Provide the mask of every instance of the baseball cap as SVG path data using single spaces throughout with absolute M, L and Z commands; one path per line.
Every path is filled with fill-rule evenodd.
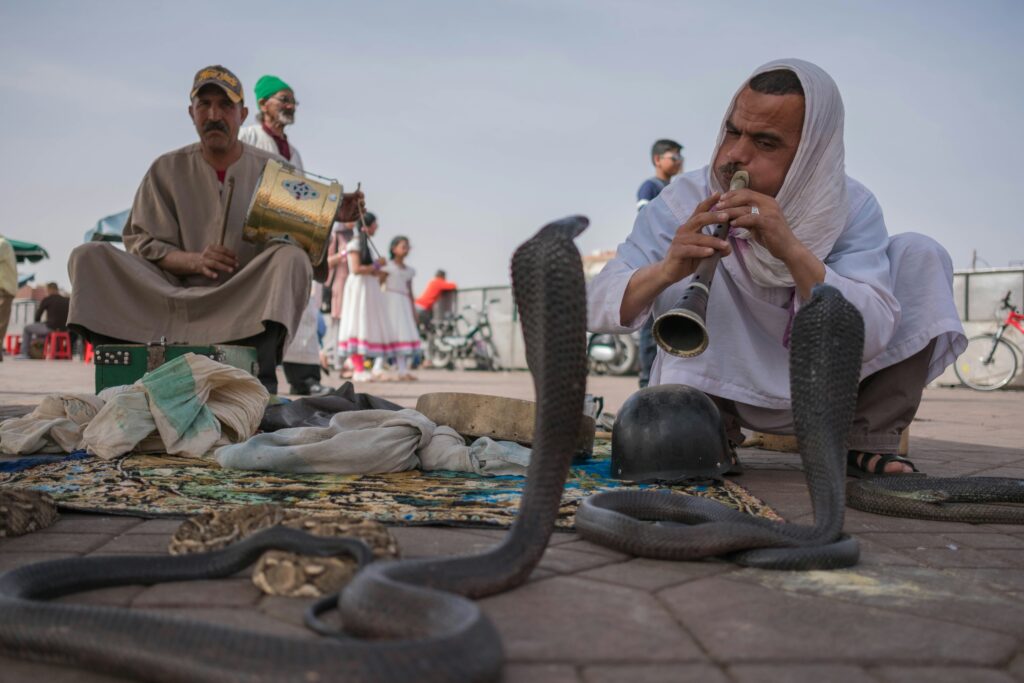
M 197 92 L 205 85 L 213 84 L 223 89 L 233 103 L 237 104 L 243 101 L 243 90 L 240 80 L 228 69 L 220 65 L 212 65 L 199 70 L 195 76 L 190 98 L 194 98 Z

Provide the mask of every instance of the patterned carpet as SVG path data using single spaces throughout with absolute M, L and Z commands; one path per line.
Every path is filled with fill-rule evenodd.
M 0 485 L 39 489 L 50 493 L 62 509 L 153 517 L 180 517 L 254 503 L 275 503 L 291 509 L 314 511 L 338 511 L 388 524 L 469 526 L 503 528 L 512 525 L 526 478 L 517 476 L 487 477 L 461 473 L 412 471 L 385 475 L 297 475 L 220 469 L 215 463 L 173 456 L 136 455 L 108 461 L 93 457 L 71 456 L 56 462 L 38 462 L 20 470 L 0 472 Z M 608 477 L 610 444 L 606 441 L 597 442 L 593 459 L 584 464 L 573 466 L 567 482 L 557 527 L 572 530 L 576 505 L 584 496 L 625 485 Z M 779 515 L 740 486 L 728 481 L 722 484 L 672 487 L 673 492 L 713 498 L 748 513 L 777 520 Z M 668 488 L 642 485 L 638 488 Z

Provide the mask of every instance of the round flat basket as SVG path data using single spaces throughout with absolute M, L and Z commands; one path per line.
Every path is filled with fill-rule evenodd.
M 497 440 L 513 441 L 526 446 L 533 446 L 536 403 L 531 401 L 495 396 L 465 393 L 439 392 L 420 395 L 415 409 L 437 424 L 449 426 L 470 440 L 485 436 Z M 577 459 L 589 457 L 592 453 L 595 434 L 595 422 L 593 418 L 583 415 L 574 455 Z

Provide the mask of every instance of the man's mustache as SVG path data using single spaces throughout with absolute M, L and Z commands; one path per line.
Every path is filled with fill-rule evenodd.
M 203 132 L 221 131 L 227 134 L 228 130 L 227 125 L 222 122 L 218 121 L 209 121 L 204 125 Z
M 738 163 L 734 162 L 730 162 L 718 166 L 716 170 L 717 170 L 721 177 L 730 177 L 738 171 L 741 170 Z

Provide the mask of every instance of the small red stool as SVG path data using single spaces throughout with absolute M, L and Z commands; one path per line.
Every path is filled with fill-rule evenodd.
M 70 336 L 69 332 L 63 331 L 56 331 L 50 333 L 46 338 L 43 357 L 48 360 L 57 359 L 72 359 Z
M 92 363 L 94 358 L 94 348 L 92 344 L 86 341 L 85 348 L 83 354 L 83 362 L 88 363 Z
M 5 338 L 5 353 L 14 356 L 20 354 L 21 350 L 21 335 L 11 334 L 7 334 Z

